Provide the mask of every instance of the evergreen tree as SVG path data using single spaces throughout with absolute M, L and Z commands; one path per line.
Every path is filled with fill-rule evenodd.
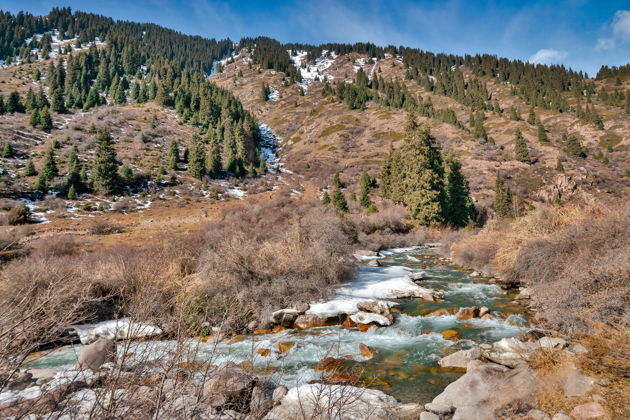
M 423 224 L 440 223 L 444 221 L 444 208 L 446 197 L 444 185 L 444 170 L 439 142 L 431 134 L 428 127 L 419 127 L 414 115 L 410 114 L 406 126 L 406 136 L 405 143 L 402 148 L 391 153 L 384 167 L 383 175 L 381 179 L 381 193 L 384 197 L 405 205 L 411 218 L 418 223 Z
M 335 186 L 331 200 L 331 202 L 335 208 L 337 208 L 340 212 L 345 213 L 348 211 L 348 205 L 346 200 L 341 190 L 338 186 Z
M 50 132 L 53 127 L 53 124 L 51 116 L 48 110 L 48 108 L 44 108 L 40 114 L 40 120 L 41 126 L 43 131 L 48 132 Z
M 521 132 L 517 129 L 516 133 L 515 144 L 515 159 L 521 162 L 531 164 L 531 159 L 527 143 L 523 136 Z
M 190 175 L 200 180 L 206 173 L 205 169 L 206 161 L 206 153 L 205 146 L 196 135 L 191 141 L 189 151 L 189 162 L 188 171 Z
M 222 167 L 220 145 L 216 139 L 212 139 L 210 143 L 209 150 L 206 160 L 206 168 L 209 175 L 214 178 L 218 177 L 221 173 L 223 168 Z M 253 169 L 252 165 L 249 169 Z
M 25 176 L 29 177 L 32 176 L 37 175 L 37 172 L 31 159 L 29 159 L 25 168 L 24 175 Z
M 13 113 L 18 112 L 22 112 L 23 108 L 20 98 L 20 94 L 16 91 L 12 91 L 14 92 L 11 92 L 6 103 L 6 112 L 13 114 Z
M 534 107 L 532 107 L 534 106 L 530 107 L 529 113 L 527 121 L 530 125 L 535 125 L 537 120 L 537 119 Z
M 39 175 L 44 177 L 45 181 L 50 181 L 54 179 L 59 173 L 54 154 L 54 150 L 50 147 L 45 154 L 44 163 Z
M 495 198 L 494 207 L 496 214 L 500 217 L 512 217 L 512 193 L 510 189 L 507 185 L 504 177 L 499 173 L 497 174 L 495 185 Z
M 36 108 L 35 107 L 31 113 L 29 120 L 29 125 L 32 125 L 30 126 L 35 127 L 40 124 L 40 114 L 38 109 Z
M 361 174 L 360 181 L 360 205 L 366 208 L 370 206 L 371 202 L 369 195 L 372 181 L 367 171 L 363 170 Z
M 0 94 L 0 115 L 4 115 L 7 112 L 6 109 L 5 103 L 3 95 Z
M 547 136 L 546 131 L 544 126 L 540 120 L 538 120 L 537 124 L 537 128 L 538 140 L 541 142 L 548 142 L 549 140 Z
M 332 183 L 334 187 L 338 188 L 342 188 L 343 186 L 343 185 L 340 178 L 340 172 L 337 170 L 334 175 Z
M 558 158 L 557 161 L 556 170 L 560 172 L 564 173 L 564 167 L 560 158 Z
M 520 121 L 521 119 L 521 117 L 517 109 L 513 105 L 510 110 L 510 119 L 514 121 Z
M 574 157 L 582 158 L 586 158 L 587 156 L 586 152 L 577 136 L 572 134 L 573 135 L 567 136 L 566 133 L 563 137 L 564 148 L 566 153 Z
M 54 111 L 52 112 L 61 113 L 65 113 L 66 109 L 63 96 L 60 89 L 58 89 L 54 92 L 53 97 L 51 109 Z
M 9 141 L 5 142 L 2 154 L 3 159 L 4 158 L 12 158 L 14 155 L 13 147 Z
M 173 170 L 177 170 L 178 168 L 179 156 L 179 146 L 177 141 L 176 140 L 172 140 L 169 145 L 168 156 L 168 161 L 169 167 Z
M 41 172 L 34 185 L 35 189 L 42 192 L 46 192 L 48 188 L 47 183 L 46 177 L 43 172 Z
M 326 205 L 330 204 L 331 202 L 331 200 L 330 196 L 327 191 L 324 191 L 324 192 L 322 196 L 322 203 Z
M 92 179 L 92 186 L 95 192 L 102 194 L 111 194 L 118 188 L 119 182 L 118 170 L 119 164 L 116 157 L 116 152 L 114 146 L 112 137 L 109 131 L 103 130 L 98 133 L 97 138 L 96 153 L 91 175 Z
M 77 195 L 76 190 L 74 185 L 71 185 L 68 191 L 67 196 L 68 199 L 72 200 L 76 199 Z
M 445 160 L 446 186 L 446 203 L 444 211 L 444 219 L 450 224 L 461 227 L 465 226 L 475 217 L 475 207 L 470 192 L 469 185 L 461 170 L 461 163 L 452 156 L 448 156 Z

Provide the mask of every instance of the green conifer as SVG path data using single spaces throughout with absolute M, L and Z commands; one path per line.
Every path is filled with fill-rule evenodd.
M 112 137 L 109 131 L 103 130 L 98 133 L 97 138 L 96 152 L 95 159 L 91 174 L 92 180 L 92 185 L 95 192 L 102 194 L 111 194 L 118 188 L 119 182 L 118 170 L 119 164 L 116 157 L 116 153 Z
M 497 174 L 495 185 L 495 198 L 494 207 L 496 214 L 500 217 L 512 217 L 512 193 L 510 189 L 507 185 L 504 177 L 499 173 Z
M 335 186 L 331 200 L 331 202 L 335 208 L 337 208 L 340 212 L 345 213 L 348 211 L 348 205 L 346 200 L 341 190 L 338 186 Z
M 527 143 L 523 136 L 521 132 L 517 129 L 516 133 L 515 144 L 515 159 L 521 162 L 531 164 L 531 159 Z
M 13 147 L 9 141 L 5 142 L 2 154 L 3 159 L 4 158 L 12 158 L 14 155 Z
M 361 174 L 360 181 L 360 205 L 366 208 L 370 206 L 371 202 L 369 195 L 372 181 L 367 171 L 363 170 Z
M 452 156 L 448 155 L 445 160 L 446 186 L 446 203 L 444 211 L 444 217 L 446 222 L 455 226 L 464 227 L 475 217 L 475 207 L 470 192 L 469 185 L 461 170 L 461 163 Z
M 30 159 L 29 159 L 25 168 L 24 172 L 24 176 L 26 176 L 28 177 L 37 175 L 37 172 L 34 165 L 32 160 Z

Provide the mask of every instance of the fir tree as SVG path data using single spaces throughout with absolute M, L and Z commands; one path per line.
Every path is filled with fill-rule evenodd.
M 118 188 L 119 182 L 118 170 L 119 164 L 116 157 L 116 152 L 114 146 L 112 137 L 109 131 L 103 130 L 98 133 L 97 138 L 96 153 L 91 175 L 92 181 L 92 186 L 95 192 L 102 194 L 111 194 Z
M 179 146 L 177 141 L 176 140 L 172 140 L 169 145 L 168 154 L 168 161 L 169 167 L 173 170 L 177 170 L 178 168 L 178 164 L 180 159 L 179 156 Z
M 67 196 L 68 199 L 72 200 L 76 199 L 77 195 L 76 190 L 74 185 L 71 185 L 68 191 Z
M 340 178 L 340 172 L 337 170 L 334 175 L 332 183 L 334 187 L 338 188 L 342 188 L 343 186 L 343 185 Z
M 38 109 L 36 108 L 35 107 L 31 113 L 29 120 L 29 125 L 32 125 L 30 126 L 35 127 L 40 124 L 40 114 Z
M 54 92 L 53 97 L 52 104 L 51 108 L 53 112 L 60 113 L 65 113 L 66 109 L 63 96 L 60 89 L 58 89 Z
M 212 139 L 210 143 L 208 154 L 206 158 L 206 168 L 209 175 L 214 178 L 218 177 L 221 173 L 223 168 L 222 167 L 220 145 L 216 139 Z M 249 169 L 253 169 L 252 165 Z
M 461 170 L 461 163 L 452 156 L 448 156 L 445 160 L 446 186 L 446 203 L 444 211 L 444 217 L 447 222 L 455 226 L 464 227 L 475 217 L 475 207 L 470 192 L 469 185 Z
M 326 205 L 330 204 L 331 202 L 331 200 L 330 196 L 327 191 L 324 191 L 324 192 L 322 196 L 322 203 Z
M 40 114 L 40 121 L 42 130 L 46 132 L 50 132 L 53 127 L 53 124 L 51 116 L 48 110 L 48 108 L 44 108 L 42 112 Z
M 534 106 L 530 107 L 529 113 L 527 121 L 530 125 L 535 125 L 537 120 L 537 119 L 534 107 L 532 107 Z
M 495 198 L 494 207 L 496 214 L 500 217 L 512 217 L 512 193 L 510 189 L 507 185 L 504 177 L 499 173 L 497 174 L 495 185 Z
M 14 113 L 18 112 L 22 112 L 23 108 L 23 107 L 21 102 L 19 93 L 16 91 L 12 91 L 14 92 L 11 92 L 7 100 L 6 105 L 6 112 L 13 114 Z
M 46 192 L 48 190 L 46 176 L 41 172 L 34 185 L 34 189 L 35 189 L 42 192 Z
M 549 140 L 547 136 L 546 131 L 544 126 L 540 120 L 538 120 L 537 124 L 537 128 L 538 140 L 541 142 L 548 142 Z
M 24 176 L 26 176 L 28 177 L 37 175 L 37 172 L 34 165 L 32 160 L 30 159 L 29 159 L 25 168 L 24 172 Z
M 580 141 L 576 135 L 572 135 L 568 136 L 563 134 L 563 140 L 565 152 L 570 155 L 574 157 L 581 158 L 586 158 L 587 155 Z
M 360 205 L 366 208 L 370 206 L 371 202 L 369 195 L 372 182 L 370 177 L 367 171 L 363 170 L 361 174 L 360 181 Z
M 189 151 L 189 162 L 188 171 L 190 175 L 200 180 L 205 174 L 206 156 L 205 146 L 196 135 L 191 141 Z
M 45 154 L 44 163 L 42 168 L 40 172 L 40 176 L 43 176 L 46 181 L 50 181 L 54 179 L 59 173 L 54 154 L 54 150 L 50 147 Z
M 2 154 L 3 159 L 4 158 L 12 158 L 14 155 L 13 147 L 9 141 L 5 142 Z
M 523 136 L 521 132 L 517 129 L 516 133 L 515 144 L 515 159 L 521 162 L 531 164 L 531 159 L 527 143 Z
M 335 186 L 331 200 L 331 202 L 335 208 L 337 208 L 340 212 L 345 213 L 348 211 L 348 205 L 346 200 L 341 190 L 338 186 Z
M 521 117 L 517 109 L 513 106 L 512 106 L 510 110 L 510 119 L 514 121 L 520 121 L 521 119 Z

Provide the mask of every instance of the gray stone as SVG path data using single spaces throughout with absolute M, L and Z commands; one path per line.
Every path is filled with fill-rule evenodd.
M 255 380 L 252 376 L 232 362 L 224 362 L 216 369 L 211 377 L 204 383 L 203 392 L 203 398 L 209 405 L 213 407 L 232 408 L 236 407 L 242 409 L 249 406 L 250 401 L 253 388 L 254 388 Z
M 116 359 L 116 344 L 112 339 L 106 338 L 100 338 L 95 342 L 83 347 L 80 352 L 77 364 L 77 369 L 90 369 L 97 372 L 101 366 L 106 363 L 114 363 Z
M 492 344 L 492 347 L 489 351 L 482 347 L 482 356 L 490 361 L 510 367 L 514 367 L 528 362 L 539 347 L 537 343 L 523 342 L 515 338 L 505 338 Z
M 552 417 L 552 420 L 573 420 L 572 417 L 571 417 L 563 412 L 559 412 Z
M 300 302 L 294 305 L 294 309 L 299 313 L 297 314 L 303 314 L 310 309 L 310 304 L 305 302 Z
M 282 399 L 288 392 L 288 388 L 284 386 L 280 385 L 274 389 L 272 397 L 274 404 L 279 404 Z
M 577 420 L 584 420 L 601 417 L 605 415 L 606 413 L 602 406 L 597 402 L 593 401 L 588 403 L 581 404 L 575 407 L 571 412 L 571 416 Z
M 376 259 L 371 259 L 373 260 L 369 260 L 366 265 L 368 266 L 366 267 L 379 267 L 381 266 L 380 262 Z
M 437 362 L 442 368 L 463 368 L 465 369 L 470 361 L 479 359 L 481 356 L 481 349 L 476 346 L 472 348 L 465 350 L 461 350 L 454 353 L 446 356 Z
M 538 340 L 540 347 L 545 348 L 558 348 L 562 349 L 562 348 L 566 347 L 567 343 L 564 339 L 557 337 L 543 337 Z
M 421 414 L 424 410 L 422 406 L 418 404 L 412 403 L 408 403 L 406 404 L 402 404 L 396 409 L 394 414 L 392 417 L 393 419 L 402 420 L 418 420 Z
M 579 343 L 576 343 L 569 345 L 570 346 L 566 349 L 570 352 L 574 354 L 584 354 L 588 353 L 588 349 L 581 344 Z
M 490 313 L 490 311 L 488 307 L 482 306 L 479 310 L 479 316 L 480 318 Z
M 31 374 L 36 384 L 41 385 L 48 382 L 54 378 L 54 377 L 59 371 L 55 369 L 43 368 L 34 368 L 26 371 Z
M 273 407 L 274 403 L 271 397 L 267 395 L 260 386 L 255 386 L 252 392 L 249 411 L 250 415 L 254 418 L 261 418 L 269 412 Z
M 451 407 L 444 405 L 436 404 L 431 402 L 424 405 L 424 407 L 427 411 L 440 415 L 446 415 L 451 413 L 452 411 Z
M 417 272 L 415 273 L 411 273 L 407 276 L 413 281 L 417 281 L 424 280 L 429 278 L 427 274 L 424 272 Z
M 574 397 L 581 396 L 585 394 L 590 391 L 595 383 L 595 379 L 591 377 L 581 374 L 578 369 L 574 369 L 571 373 L 568 374 L 565 380 L 564 387 L 564 395 L 567 397 Z
M 420 413 L 420 420 L 440 420 L 440 417 L 437 415 L 433 413 L 427 411 Z
M 550 415 L 545 412 L 542 411 L 537 409 L 531 409 L 527 414 L 527 416 L 528 420 L 551 420 L 551 419 Z

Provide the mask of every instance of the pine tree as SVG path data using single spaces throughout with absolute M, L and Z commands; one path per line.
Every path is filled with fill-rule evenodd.
M 59 174 L 55 158 L 53 149 L 49 148 L 46 153 L 43 166 L 39 176 L 43 176 L 46 181 L 50 181 Z
M 223 169 L 222 167 L 220 146 L 217 140 L 213 138 L 210 143 L 208 154 L 206 158 L 206 168 L 209 175 L 214 178 L 218 177 L 221 173 Z M 250 169 L 254 169 L 252 165 Z
M 521 162 L 531 164 L 531 159 L 527 143 L 523 136 L 521 132 L 517 129 L 516 133 L 515 144 L 515 159 Z
M 343 185 L 340 178 L 340 172 L 337 170 L 334 175 L 332 183 L 334 187 L 338 188 L 342 188 L 343 186 Z
M 568 136 L 564 135 L 563 140 L 565 152 L 574 157 L 582 158 L 586 158 L 587 155 L 580 141 L 576 135 L 572 135 Z
M 3 159 L 4 158 L 12 158 L 14 155 L 13 147 L 9 141 L 5 142 L 2 154 Z
M 40 124 L 40 114 L 38 109 L 36 108 L 35 107 L 31 113 L 29 120 L 29 125 L 32 125 L 30 126 L 35 127 Z
M 532 107 L 534 106 L 530 107 L 529 113 L 527 121 L 530 125 L 535 125 L 537 120 L 537 119 L 534 107 Z
M 196 135 L 191 141 L 189 151 L 190 149 L 188 171 L 190 175 L 200 180 L 205 174 L 206 156 L 205 146 Z
M 47 182 L 46 177 L 42 171 L 39 176 L 34 185 L 35 189 L 42 192 L 46 192 L 48 188 L 47 186 Z
M 73 185 L 71 185 L 68 191 L 67 196 L 68 199 L 72 200 L 76 199 L 77 196 L 75 186 Z
M 92 179 L 92 186 L 95 192 L 102 194 L 111 194 L 118 188 L 119 182 L 118 170 L 119 164 L 116 157 L 116 152 L 114 146 L 112 137 L 109 131 L 103 130 L 98 133 L 97 138 L 96 153 L 91 175 Z
M 444 217 L 446 222 L 455 226 L 464 227 L 475 217 L 475 207 L 470 192 L 469 185 L 461 170 L 461 163 L 452 156 L 448 156 L 445 160 L 446 186 L 446 203 L 444 211 Z
M 372 182 L 370 177 L 367 171 L 363 170 L 361 174 L 360 181 L 360 205 L 366 208 L 370 206 L 371 202 L 369 195 Z
M 544 126 L 540 120 L 538 120 L 537 125 L 538 140 L 541 142 L 548 142 L 549 140 L 547 136 L 546 131 Z
M 65 113 L 66 109 L 63 96 L 60 89 L 58 89 L 54 92 L 53 97 L 53 99 L 51 108 L 53 112 L 60 113 Z
M 172 140 L 169 145 L 168 156 L 168 162 L 169 166 L 172 170 L 176 170 L 178 169 L 179 157 L 179 146 L 177 141 L 176 140 Z
M 37 175 L 37 172 L 31 159 L 29 159 L 25 168 L 24 175 L 28 177 Z
M 495 198 L 494 207 L 496 214 L 500 217 L 512 217 L 512 193 L 510 189 L 507 185 L 504 177 L 499 173 L 497 174 L 495 185 Z
M 444 170 L 440 144 L 431 134 L 428 127 L 419 127 L 414 115 L 410 114 L 406 127 L 406 136 L 405 143 L 401 149 L 392 152 L 384 167 L 384 175 L 381 179 L 381 193 L 384 197 L 405 205 L 410 216 L 414 221 L 420 224 L 429 224 L 440 223 L 444 221 L 444 208 L 446 197 L 444 185 Z
M 338 186 L 335 186 L 331 200 L 331 202 L 340 212 L 344 213 L 348 211 L 348 205 L 346 200 L 343 194 Z
M 43 131 L 48 132 L 50 132 L 53 127 L 53 124 L 51 116 L 48 110 L 48 108 L 44 108 L 40 114 L 40 120 L 41 126 Z
M 560 158 L 558 158 L 557 161 L 556 170 L 560 172 L 564 173 L 564 167 Z
M 23 106 L 22 106 L 19 93 L 16 91 L 12 91 L 14 92 L 11 92 L 6 103 L 6 112 L 13 114 L 13 113 L 18 112 L 22 112 Z
M 517 109 L 513 106 L 512 106 L 510 110 L 510 119 L 514 121 L 520 121 L 521 119 L 521 117 Z
M 0 115 L 4 115 L 7 112 L 6 109 L 5 103 L 3 95 L 0 94 Z M 628 103 L 630 104 L 630 100 Z M 630 111 L 630 108 L 628 108 L 629 109 Z

